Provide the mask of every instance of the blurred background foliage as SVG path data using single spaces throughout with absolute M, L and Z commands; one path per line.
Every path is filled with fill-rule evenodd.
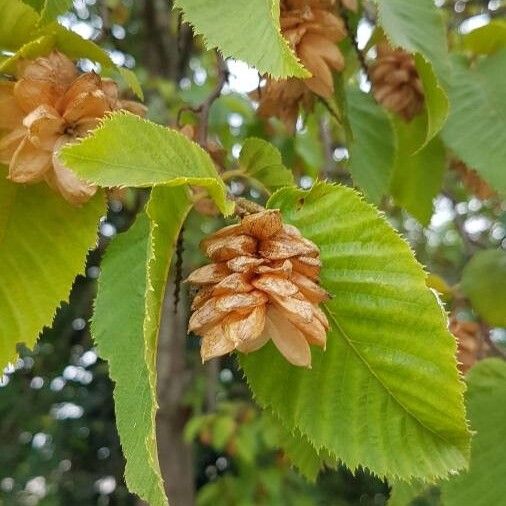
M 21 358 L 0 377 L 0 505 L 138 505 L 136 498 L 127 492 L 122 476 L 124 464 L 114 422 L 112 385 L 107 375 L 107 365 L 97 358 L 89 332 L 89 321 L 102 252 L 113 235 L 126 229 L 145 199 L 144 191 L 122 190 L 111 193 L 109 213 L 100 224 L 100 245 L 89 257 L 85 278 L 80 276 L 75 284 L 69 304 L 61 308 L 51 330 L 46 330 L 33 352 L 21 349 Z M 343 469 L 322 472 L 314 483 L 292 470 L 286 455 L 277 449 L 278 427 L 256 408 L 232 356 L 204 367 L 199 363 L 197 338 L 191 335 L 184 345 L 186 359 L 175 380 L 182 384 L 176 411 L 165 417 L 163 398 L 159 427 L 162 467 L 167 469 L 171 459 L 180 474 L 172 480 L 190 484 L 198 505 L 376 505 L 385 505 L 389 495 L 389 484 L 359 469 L 355 474 Z M 61 23 L 106 48 L 116 64 L 134 69 L 143 87 L 150 120 L 173 126 L 195 124 L 195 115 L 185 107 L 199 104 L 211 92 L 216 80 L 215 55 L 206 51 L 164 0 L 74 0 L 72 10 L 60 18 Z M 296 135 L 289 135 L 279 121 L 259 122 L 247 93 L 257 89 L 258 74 L 240 62 L 229 62 L 229 80 L 223 95 L 212 106 L 209 127 L 210 137 L 223 147 L 221 165 L 231 168 L 245 138 L 253 136 L 268 139 L 280 148 L 285 165 L 292 168 L 301 187 L 309 187 L 316 178 L 328 178 L 351 185 L 346 167 L 348 155 L 343 134 L 324 105 L 318 104 L 313 113 L 299 120 Z M 453 171 L 446 171 L 444 191 L 438 195 L 430 225 L 425 228 L 386 198 L 381 206 L 394 226 L 409 240 L 417 256 L 431 274 L 431 284 L 442 293 L 450 310 L 454 308 L 471 320 L 477 318 L 468 304 L 456 301 L 454 286 L 460 282 L 463 268 L 476 251 L 505 245 L 506 210 L 497 199 L 481 199 L 469 193 Z M 436 1 L 444 11 L 453 44 L 457 44 L 461 34 L 505 15 L 506 3 L 500 0 Z M 187 273 L 203 260 L 197 248 L 199 239 L 222 224 L 218 218 L 193 214 L 187 223 L 184 243 L 183 270 Z M 261 188 L 249 187 L 246 180 L 231 178 L 231 192 L 261 200 L 265 198 Z M 368 9 L 361 20 L 356 20 L 359 43 L 373 31 Z M 438 490 L 429 491 L 413 505 L 438 505 Z M 490 333 L 496 344 L 505 341 L 504 329 L 496 328 Z M 350 65 L 356 64 L 350 44 L 347 55 Z M 90 61 L 82 61 L 83 70 L 94 68 Z M 160 352 L 161 363 L 168 358 Z M 188 297 L 184 286 L 181 297 Z M 26 2 L 38 6 L 37 0 Z

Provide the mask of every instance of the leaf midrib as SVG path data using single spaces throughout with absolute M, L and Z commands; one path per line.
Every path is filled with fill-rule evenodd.
M 77 161 L 84 161 L 98 163 L 102 166 L 109 166 L 115 168 L 123 168 L 135 170 L 138 169 L 138 165 L 132 165 L 125 163 L 114 162 L 108 161 L 106 162 L 102 159 L 84 155 L 78 154 L 80 155 L 67 153 L 64 158 L 72 158 Z M 157 169 L 157 166 L 150 166 L 148 170 L 153 173 L 167 175 L 165 171 Z M 171 176 L 166 180 L 166 184 L 167 183 L 174 179 L 188 179 L 191 177 L 185 176 Z M 191 176 L 192 178 L 207 179 L 211 179 L 215 180 L 217 179 L 210 174 L 206 176 L 198 176 L 200 175 Z M 79 174 L 83 177 L 86 178 L 86 176 Z M 148 185 L 152 183 L 145 183 Z
M 332 311 L 326 306 L 327 313 L 335 325 L 336 330 L 340 333 L 348 345 L 373 376 L 384 389 L 387 393 L 396 403 L 403 410 L 421 426 L 430 433 L 434 434 L 438 438 L 448 445 L 457 448 L 461 454 L 462 453 L 461 449 L 456 446 L 455 443 L 449 441 L 444 436 L 430 428 L 399 400 L 389 388 L 381 379 L 358 349 L 354 346 L 353 342 L 341 325 Z
M 219 181 L 221 181 L 212 175 L 202 176 L 197 175 L 191 176 L 168 176 L 165 171 L 149 168 L 151 173 L 167 175 L 168 177 L 162 182 L 157 182 L 135 183 L 134 186 L 144 187 L 151 186 L 154 184 L 170 184 L 176 181 L 183 181 L 184 184 L 196 179 L 200 180 L 203 183 L 202 186 L 215 186 L 218 188 L 223 189 Z M 122 163 L 104 162 L 103 160 L 86 156 L 72 154 L 74 155 L 66 155 L 77 161 L 85 161 L 99 163 L 103 166 L 110 166 L 116 168 L 120 168 L 136 170 L 139 166 L 130 165 Z M 86 176 L 82 174 L 77 174 L 85 180 L 91 181 L 102 186 L 116 186 L 116 183 L 109 183 L 101 182 L 97 179 L 91 180 L 90 176 Z

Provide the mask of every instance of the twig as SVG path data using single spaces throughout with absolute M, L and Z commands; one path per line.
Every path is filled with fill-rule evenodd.
M 492 339 L 490 335 L 490 330 L 489 326 L 482 322 L 480 324 L 480 330 L 481 336 L 483 340 L 491 349 L 496 355 L 501 357 L 502 359 L 506 360 L 506 351 L 496 344 Z
M 330 114 L 339 125 L 343 126 L 343 121 L 339 114 L 337 110 L 333 108 L 329 101 L 324 98 L 318 95 L 318 99 L 324 106 Z
M 262 73 L 261 75 L 259 71 L 258 73 L 258 82 L 257 89 L 258 99 L 259 101 L 262 97 L 262 90 L 261 83 L 263 78 Z
M 250 177 L 248 175 L 243 168 L 240 168 L 236 169 L 228 170 L 222 173 L 222 178 L 225 182 L 233 178 L 241 177 L 246 178 Z
M 175 268 L 174 283 L 174 313 L 177 313 L 177 310 L 180 297 L 180 289 L 183 276 L 182 273 L 183 260 L 184 242 L 184 227 L 182 227 L 179 233 L 177 241 L 175 254 L 176 254 Z
M 156 68 L 156 73 L 169 78 L 174 78 L 175 74 L 171 70 L 174 64 L 173 49 L 176 45 L 171 34 L 169 23 L 170 15 L 167 6 L 157 0 L 145 0 L 144 4 L 143 15 L 146 32 L 146 40 L 150 46 L 146 54 L 146 60 L 151 63 L 151 67 Z
M 199 121 L 197 133 L 197 141 L 203 148 L 207 148 L 208 125 L 210 109 L 215 100 L 220 97 L 223 87 L 228 80 L 229 74 L 227 66 L 225 61 L 217 51 L 216 51 L 218 79 L 216 85 L 206 99 L 202 103 L 195 107 L 189 106 L 182 107 L 178 112 L 176 121 L 179 128 L 181 126 L 181 117 L 183 112 L 189 111 L 199 115 Z
M 453 222 L 456 229 L 463 243 L 468 258 L 474 255 L 478 249 L 482 248 L 483 246 L 480 242 L 475 240 L 471 237 L 469 235 L 465 229 L 465 221 L 463 217 L 459 215 L 456 208 L 458 203 L 454 196 L 448 191 L 444 191 L 443 194 L 446 197 L 451 201 L 454 211 L 454 217 Z
M 254 202 L 241 197 L 235 197 L 231 196 L 230 198 L 235 201 L 235 213 L 241 217 L 250 214 L 252 214 L 266 210 L 264 207 Z
M 476 252 L 480 245 L 470 237 L 465 229 L 465 221 L 455 210 L 455 214 L 453 222 L 456 229 L 463 242 L 467 257 L 471 257 Z
M 372 83 L 371 79 L 368 66 L 363 52 L 359 49 L 357 40 L 355 36 L 352 32 L 350 22 L 348 15 L 345 10 L 346 9 L 341 9 L 340 15 L 344 22 L 347 33 L 356 53 L 358 59 L 361 67 L 368 81 Z
M 178 16 L 177 37 L 176 35 L 177 43 L 177 81 L 179 81 L 185 74 L 192 51 L 193 47 L 193 33 L 191 27 L 183 21 L 182 10 Z
M 177 22 L 177 41 L 178 53 L 182 53 L 183 49 L 182 36 L 183 14 L 182 11 L 180 11 L 178 15 Z
M 204 148 L 207 144 L 208 124 L 210 108 L 214 102 L 221 94 L 223 87 L 228 80 L 229 74 L 227 66 L 225 61 L 217 51 L 216 55 L 217 59 L 217 65 L 218 79 L 215 87 L 206 99 L 199 107 L 200 118 L 197 138 L 199 142 Z
M 333 144 L 332 137 L 327 117 L 321 117 L 319 123 L 320 136 L 324 148 L 325 156 L 325 163 L 321 171 L 321 175 L 323 179 L 328 178 L 330 179 L 332 174 L 332 170 L 335 164 L 333 157 Z
M 99 5 L 100 11 L 100 15 L 102 19 L 102 27 L 100 35 L 98 41 L 105 39 L 110 33 L 110 20 L 108 3 L 106 0 L 102 0 Z

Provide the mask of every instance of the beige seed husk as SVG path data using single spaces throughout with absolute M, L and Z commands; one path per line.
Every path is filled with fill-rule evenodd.
M 201 355 L 203 361 L 237 350 L 244 353 L 255 352 L 270 340 L 292 365 L 310 367 L 311 360 L 310 344 L 325 348 L 329 323 L 319 304 L 328 299 L 328 293 L 317 283 L 321 264 L 318 247 L 302 235 L 296 227 L 283 223 L 280 210 L 266 210 L 245 216 L 240 223 L 219 230 L 202 241 L 201 248 L 214 262 L 198 269 L 188 276 L 188 281 L 200 287 L 192 304 L 192 313 L 188 328 L 202 337 Z
M 412 55 L 400 49 L 394 49 L 386 43 L 380 43 L 377 47 L 377 58 L 370 70 L 374 98 L 387 109 L 408 121 L 412 119 L 422 111 L 424 103 L 423 87 L 415 65 L 414 59 Z

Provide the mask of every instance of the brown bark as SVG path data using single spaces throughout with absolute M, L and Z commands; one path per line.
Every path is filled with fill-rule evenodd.
M 172 2 L 165 0 L 144 0 L 143 9 L 144 41 L 144 59 L 143 64 L 153 73 L 167 78 L 177 82 L 186 74 L 187 68 L 193 45 L 193 37 L 191 29 L 187 24 L 181 26 L 177 18 L 179 14 L 172 10 Z
M 158 358 L 158 389 L 159 409 L 157 423 L 157 430 L 159 457 L 161 469 L 165 482 L 166 493 L 169 498 L 171 506 L 192 506 L 195 502 L 194 465 L 191 445 L 184 442 L 183 435 L 184 428 L 189 416 L 188 410 L 183 404 L 183 399 L 192 374 L 186 361 L 186 350 L 188 310 L 188 295 L 183 286 L 181 290 L 181 297 L 175 314 L 174 309 L 174 282 L 172 278 L 168 285 L 164 301 L 163 313 L 159 337 Z

